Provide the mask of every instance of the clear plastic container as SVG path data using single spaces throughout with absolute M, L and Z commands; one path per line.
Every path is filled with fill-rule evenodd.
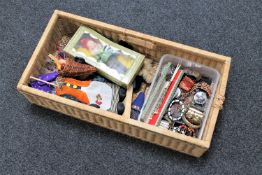
M 175 56 L 167 54 L 163 55 L 160 61 L 157 71 L 155 75 L 152 83 L 147 94 L 147 96 L 144 104 L 146 104 L 149 96 L 152 91 L 153 87 L 155 87 L 156 82 L 160 75 L 160 73 L 164 65 L 170 62 L 175 65 L 180 64 L 181 64 L 181 68 L 187 68 L 194 71 L 198 71 L 201 75 L 209 78 L 212 80 L 211 87 L 212 92 L 211 96 L 207 102 L 206 108 L 204 112 L 204 117 L 202 121 L 202 125 L 200 129 L 199 127 L 197 138 L 201 139 L 203 134 L 203 133 L 211 106 L 213 99 L 215 95 L 219 79 L 220 79 L 220 75 L 218 71 L 217 70 L 207 66 L 188 60 Z

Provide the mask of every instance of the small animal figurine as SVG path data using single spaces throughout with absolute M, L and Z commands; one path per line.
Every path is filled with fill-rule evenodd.
M 139 71 L 139 75 L 143 77 L 145 81 L 149 84 L 151 84 L 154 76 L 155 75 L 158 64 L 153 61 L 152 59 L 146 58 L 144 59 L 144 63 L 142 68 L 140 72 Z
M 95 72 L 96 72 L 96 68 L 90 65 L 86 64 L 82 64 L 77 62 L 70 58 L 63 59 L 59 59 L 50 54 L 49 55 L 49 56 L 54 62 L 58 70 L 59 75 L 66 77 L 70 77 L 83 76 L 89 75 Z

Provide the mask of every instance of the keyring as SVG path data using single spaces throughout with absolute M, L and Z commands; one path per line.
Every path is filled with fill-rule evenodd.
M 186 110 L 186 108 L 183 102 L 177 99 L 173 100 L 169 105 L 168 109 L 168 113 L 167 113 L 169 118 L 174 121 L 176 121 L 180 120 L 183 115 L 185 114 Z

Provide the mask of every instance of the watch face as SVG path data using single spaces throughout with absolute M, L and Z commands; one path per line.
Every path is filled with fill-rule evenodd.
M 173 100 L 170 104 L 168 110 L 168 115 L 171 120 L 175 121 L 180 120 L 185 111 L 184 106 L 182 102 L 178 100 Z
M 197 104 L 201 105 L 205 104 L 207 100 L 207 96 L 205 92 L 201 91 L 197 92 L 194 96 L 194 102 Z
M 182 117 L 180 117 L 181 114 L 179 110 L 180 105 L 178 104 L 173 104 L 175 105 L 171 106 L 170 111 L 170 116 L 172 120 L 178 120 Z

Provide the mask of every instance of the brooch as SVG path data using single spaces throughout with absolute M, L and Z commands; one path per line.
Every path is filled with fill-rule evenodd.
M 180 88 L 186 91 L 190 91 L 194 85 L 196 83 L 194 81 L 187 76 L 184 76 L 184 77 L 180 83 L 179 86 Z
M 193 88 L 194 90 L 199 89 L 207 93 L 208 96 L 211 96 L 211 92 L 212 94 L 210 85 L 205 82 L 201 82 L 196 84 L 195 85 Z

